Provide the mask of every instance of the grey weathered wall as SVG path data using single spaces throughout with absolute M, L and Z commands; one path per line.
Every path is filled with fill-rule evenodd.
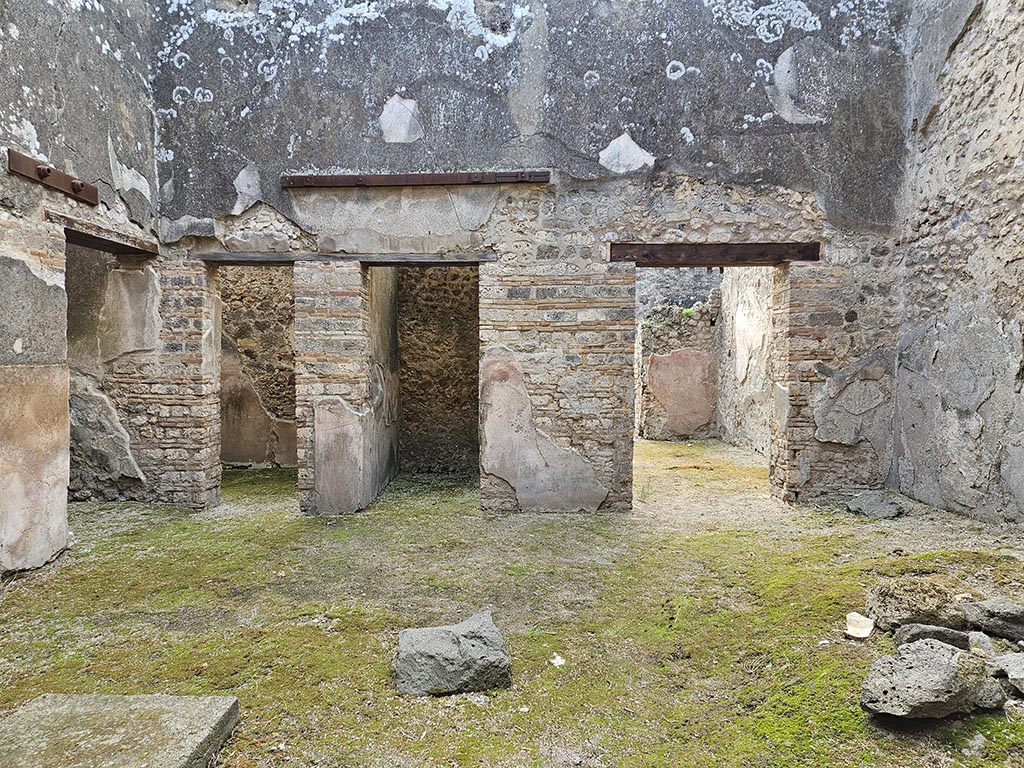
M 294 199 L 279 187 L 279 176 L 286 171 L 348 169 L 354 172 L 552 167 L 578 179 L 603 179 L 645 164 L 718 182 L 775 184 L 814 192 L 837 223 L 874 228 L 892 223 L 903 163 L 905 70 L 900 44 L 907 13 L 905 1 L 786 0 L 765 5 L 729 0 L 642 0 L 484 3 L 467 0 L 376 0 L 345 7 L 323 0 L 235 5 L 214 0 L 161 0 L 156 10 L 159 41 L 154 83 L 159 105 L 159 157 L 165 232 L 213 232 L 212 218 L 239 210 L 259 198 L 290 214 Z
M 112 0 L 106 3 L 35 0 L 0 3 L 0 146 L 32 154 L 98 185 L 102 204 L 94 210 L 18 177 L 0 173 L 0 390 L 0 541 L 0 572 L 40 566 L 67 544 L 66 502 L 69 477 L 69 375 L 67 366 L 63 234 L 60 228 L 42 221 L 42 207 L 86 218 L 139 235 L 154 218 L 155 182 L 153 102 L 148 81 L 151 48 L 149 5 L 141 0 Z
M 956 1 L 920 3 L 916 14 L 911 63 L 915 78 L 913 107 L 915 156 L 907 187 L 907 226 L 901 243 L 903 324 L 896 356 L 896 442 L 891 484 L 915 498 L 973 516 L 998 520 L 1024 520 L 1024 341 L 1024 225 L 1021 214 L 1024 190 L 1024 131 L 1020 119 L 1024 105 L 1024 64 L 1020 42 L 1024 35 L 1024 8 L 1018 0 L 989 0 L 985 3 Z
M 478 390 L 479 368 L 479 288 L 478 269 L 474 267 L 412 267 L 399 267 L 398 332 L 399 336 L 401 397 L 400 457 L 402 469 L 415 472 L 477 473 L 479 464 L 479 403 Z
M 296 467 L 293 278 L 289 267 L 263 267 L 227 266 L 219 269 L 219 288 L 222 320 L 221 411 L 221 460 L 227 464 Z
M 763 455 L 768 455 L 770 444 L 770 424 L 773 417 L 773 373 L 771 361 L 778 358 L 772 346 L 775 336 L 773 325 L 773 289 L 776 277 L 776 269 L 761 267 L 740 267 L 726 269 L 721 288 L 721 309 L 717 326 L 721 359 L 718 367 L 718 427 L 723 438 L 731 443 L 747 447 Z

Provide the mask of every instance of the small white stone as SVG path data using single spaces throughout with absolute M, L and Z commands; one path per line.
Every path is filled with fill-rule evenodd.
M 635 142 L 627 131 L 609 143 L 607 147 L 599 153 L 599 161 L 602 166 L 616 173 L 623 174 L 632 172 L 640 169 L 653 167 L 657 157 L 642 148 Z
M 416 100 L 403 97 L 396 93 L 387 101 L 379 118 L 379 122 L 383 135 L 384 141 L 388 143 L 412 143 L 424 137 L 424 131 Z
M 566 663 L 563 657 L 556 653 L 550 660 L 551 664 L 556 667 L 561 667 Z
M 13 344 L 13 349 L 14 353 L 20 355 L 23 351 L 23 339 L 19 337 L 20 338 L 16 338 Z

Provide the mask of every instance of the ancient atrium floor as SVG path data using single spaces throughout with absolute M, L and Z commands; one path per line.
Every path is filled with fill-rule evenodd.
M 721 444 L 639 443 L 636 450 L 634 514 L 492 516 L 480 513 L 473 481 L 402 476 L 364 513 L 336 519 L 301 518 L 289 472 L 233 472 L 225 476 L 222 506 L 204 514 L 137 504 L 74 504 L 70 513 L 77 544 L 55 566 L 0 585 L 0 715 L 43 692 L 229 694 L 240 700 L 242 720 L 218 761 L 221 766 L 872 766 L 1021 765 L 1024 723 L 1000 713 L 894 730 L 881 727 L 859 710 L 859 687 L 874 657 L 893 651 L 891 637 L 879 635 L 863 644 L 842 639 L 845 613 L 863 609 L 865 588 L 881 577 L 909 573 L 947 573 L 978 589 L 1021 594 L 1024 575 L 1020 534 L 929 510 L 887 522 L 780 504 L 770 499 L 763 459 Z M 513 661 L 513 688 L 494 693 L 420 699 L 403 698 L 392 688 L 391 667 L 399 628 L 457 621 L 488 608 L 507 637 Z

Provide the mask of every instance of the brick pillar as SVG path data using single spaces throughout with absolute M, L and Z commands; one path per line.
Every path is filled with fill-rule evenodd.
M 361 453 L 342 443 L 360 440 L 360 428 L 357 410 L 367 402 L 369 390 L 368 378 L 369 340 L 367 330 L 367 296 L 359 262 L 296 262 L 294 266 L 296 404 L 298 480 L 301 510 L 306 514 L 328 513 L 352 510 L 336 508 L 326 487 L 339 494 L 361 479 L 351 474 L 361 475 Z M 329 430 L 341 453 L 333 456 L 327 444 Z M 319 461 L 317 457 L 317 438 L 321 442 Z
M 117 368 L 108 375 L 112 397 L 126 420 L 136 458 L 146 477 L 146 497 L 154 501 L 201 509 L 219 503 L 220 467 L 219 363 L 220 329 L 215 271 L 197 259 L 167 258 L 156 263 L 161 291 L 160 308 L 159 356 L 148 364 Z
M 581 509 L 629 509 L 632 503 L 632 463 L 634 423 L 633 368 L 635 334 L 634 265 L 608 262 L 603 245 L 579 245 L 576 231 L 561 232 L 558 245 L 542 246 L 531 253 L 503 253 L 498 262 L 480 265 L 481 399 L 481 505 L 487 511 L 530 509 L 549 511 L 577 511 Z M 594 489 L 606 492 L 602 500 Z

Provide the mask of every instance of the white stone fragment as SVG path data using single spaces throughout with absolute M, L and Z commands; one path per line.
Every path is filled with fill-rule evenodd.
M 419 140 L 425 136 L 421 118 L 416 100 L 403 97 L 396 93 L 387 101 L 379 118 L 379 123 L 386 143 L 411 143 Z
M 606 148 L 599 153 L 599 161 L 602 166 L 615 173 L 623 174 L 632 172 L 644 168 L 652 168 L 657 158 L 652 154 L 641 147 L 635 142 L 627 131 L 609 143 Z

